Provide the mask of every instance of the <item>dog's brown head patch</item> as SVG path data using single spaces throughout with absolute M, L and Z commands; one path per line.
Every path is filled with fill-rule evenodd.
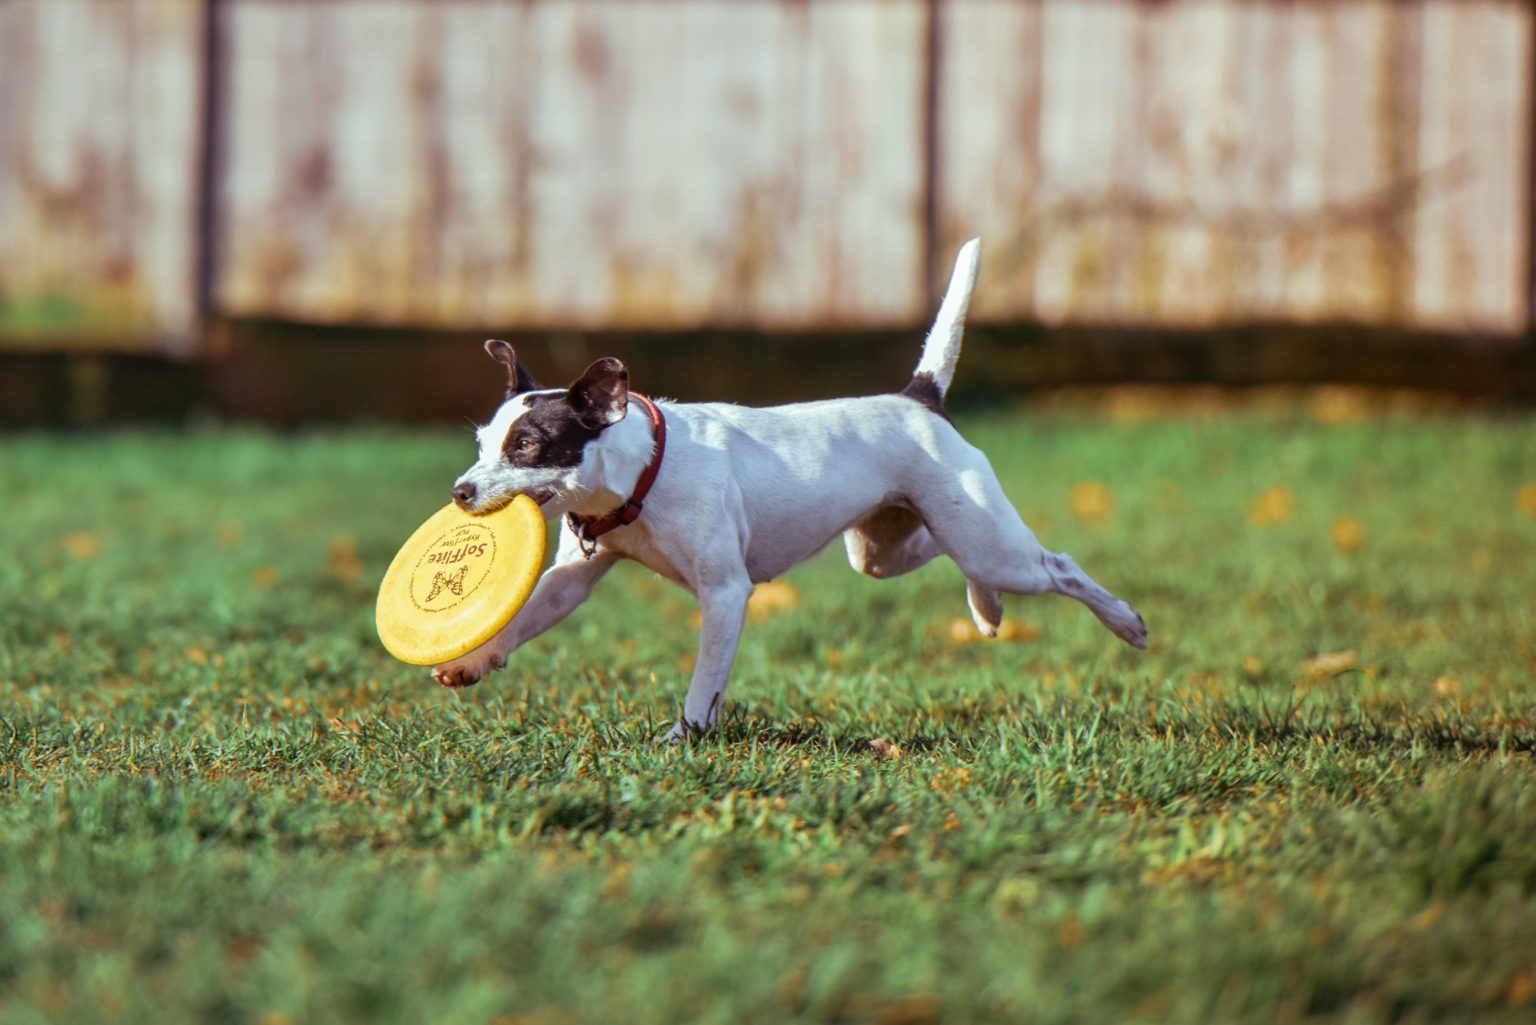
M 523 397 L 527 412 L 515 419 L 509 427 L 501 448 L 508 464 L 519 467 L 569 468 L 581 464 L 586 445 L 597 437 L 603 429 L 624 419 L 628 402 L 628 373 L 623 364 L 615 358 L 607 357 L 595 361 L 567 390 L 541 389 Z

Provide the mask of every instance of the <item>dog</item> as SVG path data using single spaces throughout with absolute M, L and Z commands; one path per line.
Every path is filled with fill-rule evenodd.
M 470 514 L 487 514 L 525 493 L 538 503 L 546 518 L 566 517 L 556 557 L 526 603 L 497 635 L 465 656 L 432 668 L 436 682 L 455 689 L 476 683 L 520 646 L 557 624 L 585 600 L 605 573 L 622 558 L 635 560 L 697 596 L 702 615 L 700 647 L 680 716 L 667 737 L 674 741 L 709 732 L 717 722 L 754 585 L 779 576 L 842 536 L 852 568 L 878 579 L 907 574 L 943 554 L 956 562 L 966 577 L 969 608 L 981 634 L 995 636 L 1002 618 L 1001 594 L 1059 593 L 1084 603 L 1118 638 L 1145 649 L 1148 633 L 1140 614 L 1085 573 L 1069 555 L 1046 551 L 1009 502 L 986 456 L 965 441 L 944 411 L 978 267 L 978 239 L 961 247 L 952 277 L 912 379 L 900 393 L 755 408 L 716 403 L 654 402 L 629 389 L 628 371 L 615 357 L 598 358 L 568 389 L 545 389 L 532 380 L 506 341 L 486 341 L 486 351 L 508 369 L 507 396 L 490 422 L 477 430 L 478 460 L 452 485 L 453 500 Z

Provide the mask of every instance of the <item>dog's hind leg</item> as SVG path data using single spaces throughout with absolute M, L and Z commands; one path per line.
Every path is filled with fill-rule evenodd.
M 1030 595 L 1055 592 L 1084 603 L 1110 630 L 1134 647 L 1146 648 L 1148 635 L 1143 620 L 1128 603 L 1115 596 L 1080 568 L 1070 555 L 1045 550 L 1005 496 L 990 467 L 980 453 L 970 449 L 966 466 L 945 486 L 929 492 L 922 501 L 932 506 L 924 515 L 939 547 L 956 562 L 970 582 L 969 594 L 974 616 L 995 608 L 996 592 Z
M 944 553 L 919 515 L 904 506 L 886 506 L 877 510 L 843 535 L 851 566 L 863 573 L 879 580 L 911 572 Z M 995 636 L 1001 623 L 1003 610 L 999 593 L 971 579 L 968 583 L 967 598 L 977 628 L 987 637 Z

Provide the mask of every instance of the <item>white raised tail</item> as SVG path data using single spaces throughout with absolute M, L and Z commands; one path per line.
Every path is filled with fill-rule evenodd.
M 927 336 L 920 361 L 914 373 L 914 377 L 925 375 L 934 383 L 942 400 L 952 381 L 960 353 L 965 320 L 979 267 L 979 239 L 973 238 L 962 246 L 958 254 L 950 282 L 933 325 Z

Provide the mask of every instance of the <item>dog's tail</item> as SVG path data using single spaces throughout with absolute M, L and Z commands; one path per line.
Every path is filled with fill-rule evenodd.
M 940 404 L 952 381 L 960 352 L 965 319 L 979 266 L 979 239 L 972 239 L 961 246 L 948 287 L 933 325 L 926 339 L 921 359 L 908 386 L 903 393 L 929 404 Z

